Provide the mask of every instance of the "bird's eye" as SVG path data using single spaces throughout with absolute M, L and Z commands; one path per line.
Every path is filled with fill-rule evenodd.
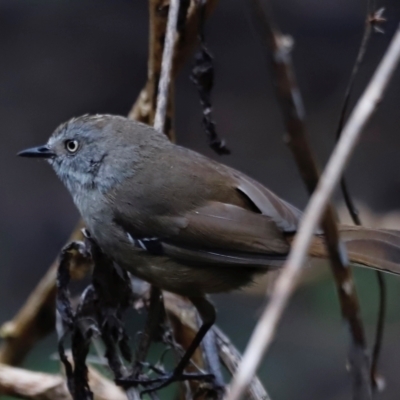
M 74 153 L 78 150 L 79 146 L 79 144 L 77 140 L 67 140 L 65 143 L 65 147 L 68 152 L 70 153 Z

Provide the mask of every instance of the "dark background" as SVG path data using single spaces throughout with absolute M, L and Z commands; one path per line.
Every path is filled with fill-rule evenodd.
M 18 159 L 15 155 L 18 150 L 45 142 L 57 125 L 74 116 L 86 113 L 110 113 L 126 115 L 144 83 L 147 71 L 148 13 L 146 0 L 0 0 L 0 222 L 0 321 L 5 321 L 14 315 L 48 267 L 77 221 L 78 214 L 67 192 L 46 163 Z M 206 29 L 207 42 L 215 57 L 216 79 L 213 101 L 219 134 L 226 139 L 233 153 L 223 161 L 253 176 L 299 207 L 304 207 L 307 197 L 292 158 L 282 139 L 284 130 L 270 81 L 270 71 L 243 0 L 221 0 Z M 295 38 L 293 57 L 299 83 L 305 101 L 310 138 L 322 166 L 332 148 L 339 109 L 361 37 L 365 16 L 366 1 L 274 0 L 274 11 L 284 32 Z M 274 344 L 259 373 L 273 399 L 350 399 L 350 379 L 344 368 L 348 336 L 342 324 L 333 285 L 327 273 L 299 289 L 284 317 Z M 397 215 L 400 191 L 399 128 L 400 76 L 397 72 L 379 109 L 364 134 L 347 173 L 355 197 L 376 215 L 373 223 L 400 227 Z M 219 323 L 242 350 L 264 304 L 264 286 L 246 292 L 214 297 L 219 309 Z M 217 158 L 208 148 L 200 123 L 201 115 L 196 91 L 189 79 L 189 66 L 180 74 L 176 87 L 176 130 L 179 143 Z M 387 390 L 378 398 L 397 399 L 400 388 L 400 286 L 398 277 L 387 276 L 389 287 L 389 307 L 381 370 L 387 381 Z M 386 7 L 385 34 L 374 34 L 356 88 L 355 99 L 370 77 L 386 48 L 400 19 L 400 6 L 397 0 L 386 0 L 378 5 Z M 377 289 L 373 272 L 357 272 L 357 280 L 370 344 L 372 340 L 377 306 Z M 42 341 L 24 364 L 31 368 L 56 371 L 59 365 L 49 358 L 56 348 L 55 337 Z

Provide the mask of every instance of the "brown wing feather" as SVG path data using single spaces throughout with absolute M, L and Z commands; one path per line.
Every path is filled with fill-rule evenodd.
M 189 213 L 184 216 L 187 222 L 185 228 L 179 230 L 179 234 L 172 240 L 200 248 L 205 248 L 223 250 L 230 250 L 242 252 L 273 254 L 286 254 L 289 250 L 289 245 L 282 232 L 270 217 L 252 212 L 231 204 L 225 204 L 217 202 L 209 202 L 208 204 Z
M 238 181 L 237 185 L 237 189 L 244 195 L 259 209 L 262 214 L 270 217 L 283 232 L 291 233 L 296 231 L 302 212 L 295 207 L 281 199 L 272 192 L 256 181 L 234 170 L 233 174 Z

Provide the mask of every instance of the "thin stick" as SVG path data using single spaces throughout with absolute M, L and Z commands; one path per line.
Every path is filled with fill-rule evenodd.
M 169 88 L 171 77 L 172 64 L 176 31 L 179 8 L 179 0 L 171 0 L 170 2 L 167 27 L 163 55 L 162 59 L 161 76 L 158 89 L 157 105 L 154 124 L 154 128 L 160 132 L 164 132 L 164 127 L 168 98 Z
M 378 391 L 382 390 L 384 385 L 381 385 L 384 383 L 383 378 L 379 375 L 378 370 L 378 366 L 379 358 L 383 341 L 384 329 L 385 325 L 386 309 L 387 291 L 385 279 L 383 272 L 379 271 L 376 271 L 376 275 L 378 283 L 379 291 L 379 304 L 377 325 L 376 329 L 374 346 L 373 347 L 371 363 L 371 381 L 374 389 L 377 389 Z
M 336 139 L 339 138 L 344 125 L 351 95 L 358 72 L 363 62 L 373 29 L 378 29 L 377 25 L 386 20 L 382 16 L 384 9 L 376 10 L 375 0 L 368 0 L 367 5 L 367 14 L 365 23 L 365 27 L 359 50 L 351 74 L 349 82 L 347 86 L 336 132 Z M 359 217 L 359 213 L 350 194 L 344 176 L 341 180 L 341 188 L 346 205 L 353 222 L 357 225 L 361 225 L 361 221 Z M 381 292 L 385 290 L 383 287 L 384 285 L 380 276 L 381 272 L 377 271 Z
M 374 13 L 375 9 L 375 5 L 373 0 L 369 0 L 367 6 L 367 14 L 364 31 L 359 50 L 353 67 L 348 85 L 346 89 L 344 98 L 343 103 L 340 114 L 339 121 L 336 132 L 336 138 L 339 138 L 341 132 L 343 128 L 348 108 L 349 102 L 354 85 L 359 69 L 362 64 L 368 46 L 372 31 L 372 22 L 371 18 Z
M 367 88 L 358 102 L 347 123 L 329 161 L 316 190 L 310 199 L 300 226 L 287 262 L 280 276 L 277 281 L 270 301 L 259 321 L 254 331 L 228 395 L 227 400 L 239 400 L 244 393 L 272 340 L 278 323 L 299 278 L 302 266 L 307 257 L 307 253 L 313 236 L 328 201 L 343 172 L 360 136 L 363 129 L 377 107 L 400 59 L 400 25 L 385 55 Z
M 364 57 L 369 44 L 372 32 L 375 24 L 383 21 L 376 9 L 375 0 L 367 0 L 367 9 L 364 32 L 358 52 L 345 93 L 338 124 L 336 132 L 336 141 L 340 137 L 346 118 L 351 96 L 358 72 L 364 60 Z M 386 286 L 383 271 L 375 271 L 378 283 L 379 293 L 379 301 L 378 318 L 374 344 L 373 348 L 371 366 L 371 380 L 373 388 L 378 388 L 378 374 L 377 370 L 381 347 L 383 339 L 386 308 Z M 350 193 L 345 177 L 343 176 L 340 183 L 342 193 L 347 209 L 354 224 L 359 226 L 363 225 L 358 210 Z
M 240 365 L 241 359 L 241 354 L 236 348 L 230 341 L 228 337 L 214 324 L 212 331 L 215 333 L 219 356 L 222 362 L 228 370 L 232 376 L 236 373 L 238 365 Z M 250 384 L 246 393 L 246 400 L 270 400 L 270 397 L 261 383 L 257 376 L 254 376 Z

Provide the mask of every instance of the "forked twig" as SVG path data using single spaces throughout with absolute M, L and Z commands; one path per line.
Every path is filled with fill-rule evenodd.
M 270 302 L 261 317 L 254 331 L 228 395 L 227 400 L 238 400 L 243 394 L 254 374 L 265 352 L 269 346 L 280 318 L 296 285 L 298 279 L 316 228 L 320 220 L 329 199 L 341 176 L 354 149 L 363 129 L 381 100 L 400 58 L 400 25 L 390 45 L 366 89 L 356 105 L 344 128 L 340 139 L 331 156 L 318 185 L 308 204 L 288 259 L 282 272 L 275 285 Z

